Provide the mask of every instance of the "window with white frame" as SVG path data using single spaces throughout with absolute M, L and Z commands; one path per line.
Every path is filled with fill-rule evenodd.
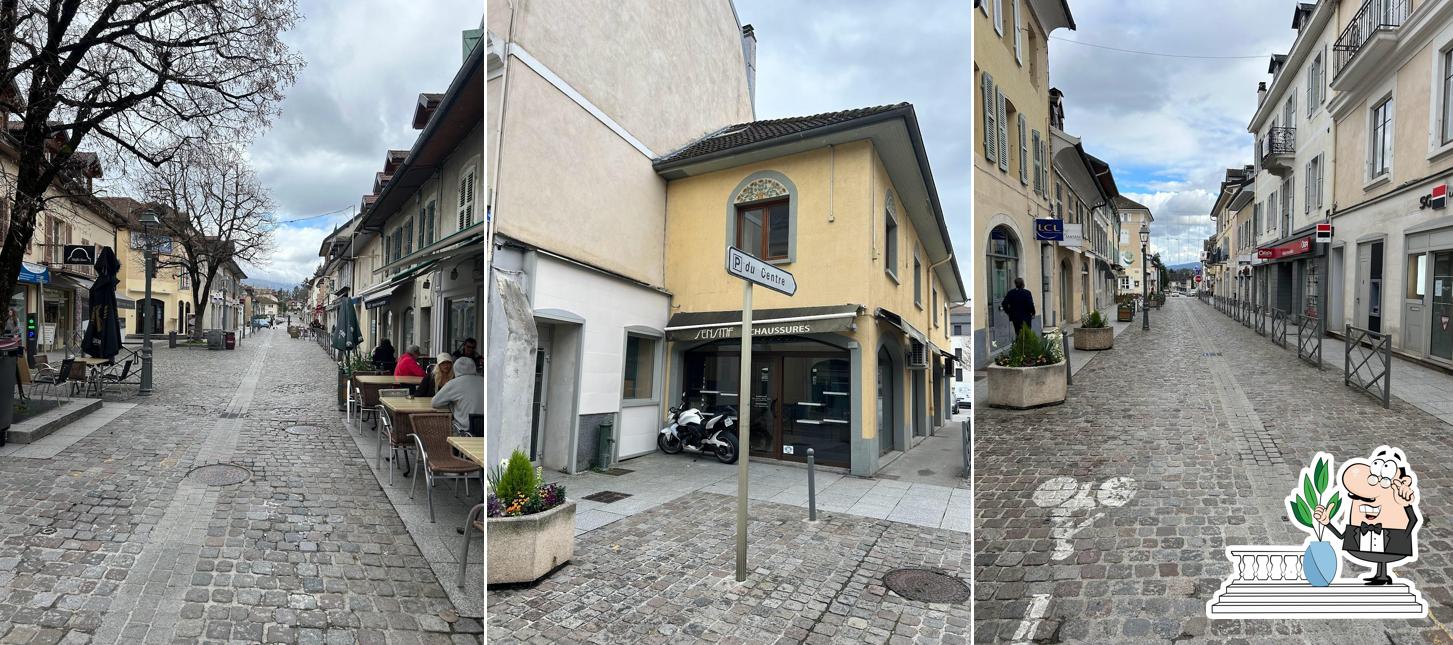
M 914 302 L 920 309 L 922 305 L 921 293 L 922 295 L 922 271 L 920 259 L 917 252 L 915 250 L 913 264 L 913 278 Z
M 1307 162 L 1304 183 L 1304 213 L 1310 213 L 1321 210 L 1323 202 L 1322 191 L 1323 174 L 1324 170 L 1322 160 L 1323 155 L 1319 155 Z
M 1020 5 L 1021 0 L 1012 0 L 1013 36 L 1013 42 L 1016 62 L 1022 65 L 1022 37 Z
M 1262 218 L 1262 203 L 1256 203 L 1253 207 L 1253 229 L 1257 231 L 1258 233 L 1262 231 L 1262 227 L 1264 226 Z
M 1021 185 L 1028 185 L 1029 181 L 1028 174 L 1028 132 L 1026 126 L 1027 121 L 1023 113 L 1019 113 L 1017 120 L 1018 137 L 1019 147 L 1019 168 Z
M 1002 37 L 1003 33 L 1003 0 L 989 0 L 992 4 L 992 19 L 994 24 L 995 32 Z
M 1283 180 L 1281 193 L 1283 200 L 1281 211 L 1282 220 L 1281 235 L 1284 236 L 1288 235 L 1292 232 L 1292 228 L 1294 209 L 1294 196 L 1295 180 L 1294 173 L 1288 173 L 1288 176 Z
M 1324 58 L 1322 52 L 1317 52 L 1307 70 L 1306 75 L 1307 113 L 1310 117 L 1322 102 L 1324 95 L 1322 88 L 1324 75 Z
M 627 334 L 622 382 L 622 399 L 654 399 L 654 392 L 657 338 L 633 334 Z
M 1441 61 L 1440 116 L 1441 120 L 1440 129 L 1440 139 L 1443 144 L 1453 142 L 1453 48 L 1441 52 Z
M 1034 160 L 1034 191 L 1036 195 L 1044 195 L 1046 188 L 1044 185 L 1043 166 L 1043 160 L 1041 154 L 1042 148 L 1040 144 L 1041 140 L 1040 132 L 1034 129 L 1031 133 L 1031 140 L 1033 148 Z
M 1277 191 L 1273 191 L 1265 206 L 1266 222 L 1266 227 L 1268 231 L 1279 221 L 1277 212 L 1279 203 Z
M 1369 129 L 1370 137 L 1368 144 L 1368 180 L 1374 179 L 1388 174 L 1390 168 L 1393 138 L 1392 127 L 1392 112 L 1393 102 L 1392 98 L 1388 97 L 1375 105 L 1370 112 L 1370 125 Z

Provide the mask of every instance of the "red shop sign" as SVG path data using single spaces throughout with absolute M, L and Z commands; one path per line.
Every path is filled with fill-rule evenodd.
M 1308 253 L 1311 249 L 1311 237 L 1304 237 L 1277 246 L 1261 248 L 1257 249 L 1257 255 L 1258 259 L 1278 259 Z

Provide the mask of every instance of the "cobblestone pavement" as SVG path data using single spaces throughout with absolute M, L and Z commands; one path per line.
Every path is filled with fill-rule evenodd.
M 975 431 L 975 642 L 1303 642 L 1330 639 L 1349 642 L 1453 642 L 1453 527 L 1453 427 L 1399 400 L 1386 411 L 1373 398 L 1345 386 L 1337 369 L 1319 370 L 1197 300 L 1173 300 L 1152 315 L 1150 332 L 1136 325 L 1117 336 L 1115 346 L 1077 373 L 1066 404 L 1026 412 L 978 408 Z M 1301 545 L 1304 535 L 1286 519 L 1283 501 L 1302 467 L 1320 449 L 1340 460 L 1364 455 L 1381 443 L 1402 447 L 1419 476 L 1425 525 L 1420 534 L 1420 559 L 1396 571 L 1413 580 L 1429 604 L 1429 620 L 1207 621 L 1204 607 L 1232 569 L 1224 550 L 1226 544 Z
M 232 351 L 157 348 L 155 396 L 131 399 L 140 404 L 52 459 L 0 459 L 0 643 L 480 643 L 482 626 L 477 619 L 460 618 L 344 428 L 333 401 L 334 367 L 312 342 L 290 340 L 283 332 L 264 332 Z M 222 462 L 247 468 L 247 482 L 215 487 L 186 476 L 194 467 Z M 297 424 L 317 425 L 325 431 L 315 436 L 291 435 L 282 429 Z
M 735 582 L 735 498 L 707 492 L 695 492 L 577 537 L 573 561 L 532 587 L 490 590 L 487 599 L 490 643 L 930 643 L 969 643 L 970 603 L 933 604 L 908 600 L 884 588 L 883 575 L 897 568 L 926 568 L 947 572 L 967 582 L 969 538 L 965 533 L 835 513 L 821 513 L 817 524 L 808 524 L 801 508 L 768 502 L 752 502 L 749 538 L 751 571 L 745 584 Z

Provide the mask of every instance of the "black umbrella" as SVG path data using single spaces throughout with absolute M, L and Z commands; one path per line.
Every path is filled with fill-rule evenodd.
M 83 353 L 98 358 L 113 359 L 121 349 L 121 336 L 116 297 L 117 273 L 120 267 L 113 250 L 109 247 L 102 247 L 94 266 L 98 275 L 89 292 L 90 320 L 82 342 Z

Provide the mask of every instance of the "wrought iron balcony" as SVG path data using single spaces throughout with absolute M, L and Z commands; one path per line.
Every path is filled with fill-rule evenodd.
M 1292 169 L 1293 157 L 1295 152 L 1296 132 L 1295 127 L 1271 127 L 1268 131 L 1266 136 L 1260 140 L 1258 148 L 1263 167 L 1270 172 L 1279 175 L 1284 175 Z
M 1379 34 L 1396 29 L 1404 23 L 1412 11 L 1414 0 L 1366 0 L 1333 44 L 1334 58 L 1334 77 L 1339 76 L 1372 39 Z

